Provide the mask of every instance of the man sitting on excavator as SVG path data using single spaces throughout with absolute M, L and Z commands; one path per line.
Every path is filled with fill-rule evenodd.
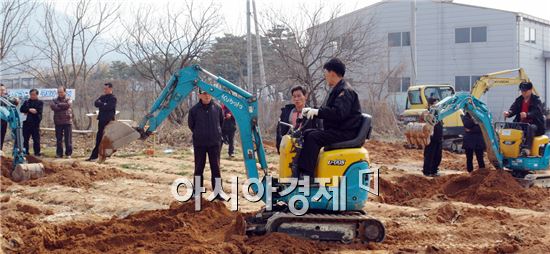
M 298 159 L 298 171 L 303 176 L 309 176 L 312 180 L 317 162 L 320 149 L 327 145 L 353 139 L 357 134 L 362 123 L 362 115 L 360 102 L 357 94 L 349 84 L 343 79 L 346 67 L 342 61 L 336 58 L 333 58 L 323 65 L 323 69 L 325 79 L 330 89 L 322 104 L 319 109 L 309 108 L 304 108 L 301 115 L 309 119 L 316 117 L 323 121 L 323 130 L 318 129 L 305 132 L 303 147 Z
M 511 106 L 509 110 L 504 112 L 504 117 L 514 117 L 514 122 L 528 123 L 530 127 L 526 130 L 525 140 L 522 146 L 522 153 L 526 156 L 528 156 L 534 136 L 544 135 L 545 131 L 545 125 L 543 113 L 543 105 L 539 97 L 533 93 L 533 84 L 530 82 L 523 82 L 518 86 L 521 91 L 521 96 L 517 97 L 513 104 Z

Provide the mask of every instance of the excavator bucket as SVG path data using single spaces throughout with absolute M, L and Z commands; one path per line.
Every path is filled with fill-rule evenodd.
M 12 180 L 17 181 L 15 182 L 20 182 L 32 179 L 36 179 L 44 176 L 45 175 L 44 171 L 44 167 L 42 163 L 21 163 L 23 164 L 18 164 L 12 172 L 11 175 Z
M 425 123 L 412 122 L 405 125 L 405 135 L 409 144 L 420 148 L 424 148 L 426 146 L 430 143 L 430 137 L 433 131 L 433 126 L 429 124 Z
M 103 137 L 99 147 L 99 162 L 103 162 L 106 158 L 110 156 L 118 149 L 140 138 L 140 134 L 137 130 L 126 123 L 117 121 L 111 121 L 105 128 Z

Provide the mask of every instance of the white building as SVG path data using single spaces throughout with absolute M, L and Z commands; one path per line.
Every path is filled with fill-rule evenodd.
M 401 73 L 401 87 L 399 92 L 393 93 L 400 111 L 404 109 L 406 99 L 405 92 L 410 83 L 416 84 L 431 83 L 448 83 L 453 85 L 457 91 L 468 91 L 478 76 L 492 72 L 523 67 L 544 101 L 549 101 L 550 94 L 550 21 L 520 13 L 454 3 L 450 1 L 383 1 L 337 18 L 337 22 L 346 24 L 346 20 L 359 18 L 367 20 L 373 15 L 376 23 L 375 33 L 387 41 L 389 48 L 389 66 L 404 64 L 404 69 Z M 515 97 L 519 94 L 516 86 L 491 89 L 482 99 L 486 101 L 491 109 L 495 120 L 502 120 L 501 112 L 509 107 Z

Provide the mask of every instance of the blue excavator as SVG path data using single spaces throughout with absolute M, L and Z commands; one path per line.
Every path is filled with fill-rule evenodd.
M 119 148 L 138 139 L 145 139 L 155 131 L 178 105 L 197 88 L 210 94 L 230 109 L 234 116 L 240 132 L 242 151 L 247 178 L 260 183 L 250 188 L 253 193 L 261 193 L 261 190 L 276 190 L 270 195 L 263 195 L 261 200 L 265 203 L 265 208 L 254 216 L 247 218 L 247 233 L 251 235 L 260 235 L 271 232 L 279 232 L 303 238 L 349 243 L 353 241 L 380 242 L 385 238 L 385 228 L 380 221 L 368 215 L 363 209 L 368 198 L 368 190 L 372 177 L 367 150 L 363 146 L 371 131 L 371 116 L 363 114 L 363 125 L 354 139 L 325 147 L 321 150 L 318 164 L 315 170 L 315 181 L 309 185 L 309 195 L 306 195 L 304 189 L 296 187 L 296 183 L 289 179 L 291 170 L 295 167 L 297 152 L 302 146 L 302 129 L 293 130 L 282 140 L 281 149 L 279 178 L 273 177 L 267 166 L 266 156 L 258 123 L 258 102 L 255 96 L 226 80 L 211 73 L 197 65 L 182 68 L 174 74 L 139 125 L 133 127 L 123 123 L 114 121 L 107 126 L 99 149 L 100 161 L 104 160 Z M 204 75 L 216 81 L 220 87 L 206 82 L 199 75 Z M 300 212 L 293 212 L 293 207 Z
M 29 163 L 25 157 L 26 153 L 23 143 L 23 138 L 21 121 L 19 112 L 15 104 L 6 97 L 0 97 L 0 118 L 8 123 L 14 142 L 12 153 L 13 159 L 12 168 L 9 177 L 13 180 L 18 182 L 38 178 L 44 176 L 44 167 L 42 163 Z
M 529 157 L 520 152 L 522 143 L 525 142 L 525 133 L 529 124 L 510 122 L 497 122 L 493 124 L 491 115 L 486 104 L 471 94 L 461 92 L 445 98 L 432 107 L 424 117 L 425 122 L 432 126 L 446 117 L 460 110 L 470 113 L 475 122 L 480 126 L 487 149 L 488 158 L 493 166 L 498 169 L 506 169 L 525 186 L 528 187 L 535 184 L 539 186 L 550 187 L 550 175 L 545 172 L 549 169 L 550 157 L 550 153 L 549 136 L 543 135 L 534 137 L 532 144 L 530 148 Z

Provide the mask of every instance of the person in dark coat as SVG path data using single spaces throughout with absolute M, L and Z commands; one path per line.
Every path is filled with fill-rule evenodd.
M 92 161 L 98 159 L 99 147 L 100 143 L 103 136 L 105 127 L 112 121 L 115 120 L 117 99 L 113 94 L 113 85 L 110 83 L 104 83 L 104 94 L 97 99 L 94 103 L 95 107 L 99 108 L 98 121 L 98 130 L 96 136 L 96 141 L 95 146 L 90 157 L 85 161 Z
M 58 97 L 53 100 L 50 107 L 54 113 L 54 119 L 56 142 L 56 158 L 63 158 L 63 138 L 65 142 L 65 154 L 67 158 L 71 158 L 72 152 L 72 120 L 73 116 L 72 111 L 72 101 L 66 94 L 66 88 L 62 86 L 57 89 Z
M 194 160 L 195 164 L 194 177 L 200 177 L 200 186 L 203 187 L 203 175 L 207 154 L 210 165 L 211 171 L 211 177 L 212 189 L 216 188 L 216 178 L 221 185 L 220 160 L 220 155 L 222 135 L 221 127 L 223 126 L 224 118 L 222 108 L 212 100 L 212 96 L 204 91 L 199 91 L 199 95 L 200 101 L 190 109 L 188 116 L 188 125 L 192 133 L 192 139 L 194 151 Z
M 281 113 L 278 121 L 282 122 L 289 123 L 293 125 L 295 129 L 301 128 L 304 121 L 307 126 L 304 126 L 304 130 L 317 128 L 317 120 L 315 119 L 308 120 L 307 122 L 303 120 L 302 113 L 302 109 L 306 106 L 307 96 L 308 95 L 305 88 L 301 86 L 296 86 L 291 89 L 292 100 L 292 104 L 288 104 L 281 108 Z M 276 134 L 276 145 L 277 151 L 279 154 L 280 144 L 284 135 L 288 134 L 290 127 L 282 124 L 278 124 Z
M 304 141 L 302 150 L 298 160 L 298 173 L 304 176 L 314 177 L 314 172 L 319 154 L 320 149 L 325 146 L 335 143 L 346 141 L 355 138 L 362 124 L 362 116 L 361 107 L 358 95 L 348 83 L 343 79 L 345 74 L 345 64 L 335 57 L 323 65 L 325 79 L 330 88 L 330 92 L 319 109 L 305 107 L 302 111 L 302 115 L 308 119 L 315 117 L 323 121 L 324 130 L 314 130 L 304 133 Z M 294 177 L 300 177 L 295 175 Z
M 466 114 L 461 116 L 465 132 L 463 139 L 463 148 L 465 149 L 467 170 L 469 172 L 473 172 L 473 158 L 474 152 L 480 169 L 485 168 L 484 159 L 483 157 L 485 148 L 486 148 L 481 129 L 479 125 L 475 123 L 470 114 L 466 113 Z
M 430 143 L 424 149 L 424 153 L 423 174 L 426 176 L 436 177 L 439 176 L 438 169 L 442 159 L 442 152 L 443 130 L 443 124 L 440 120 L 434 127 L 432 135 L 430 138 Z M 438 98 L 428 98 L 428 109 L 434 105 L 438 102 Z
M 27 155 L 30 152 L 29 147 L 29 141 L 32 136 L 33 143 L 33 150 L 35 156 L 41 156 L 40 149 L 40 123 L 42 119 L 43 107 L 43 102 L 37 98 L 39 94 L 38 90 L 33 88 L 29 91 L 30 98 L 23 103 L 20 109 L 20 112 L 25 113 L 27 117 L 23 124 L 23 142 Z
M 228 154 L 230 157 L 234 157 L 234 138 L 236 130 L 236 122 L 234 117 L 232 113 L 226 106 L 222 104 L 222 110 L 224 118 L 222 129 L 222 137 L 223 143 L 229 144 L 228 145 Z
M 526 135 L 524 143 L 522 145 L 522 153 L 528 157 L 532 143 L 535 136 L 545 135 L 545 125 L 543 105 L 539 96 L 533 94 L 533 86 L 531 82 L 522 82 L 519 86 L 521 93 L 521 95 L 515 99 L 509 110 L 504 112 L 504 117 L 515 117 L 513 122 L 527 123 L 529 126 L 526 131 Z

